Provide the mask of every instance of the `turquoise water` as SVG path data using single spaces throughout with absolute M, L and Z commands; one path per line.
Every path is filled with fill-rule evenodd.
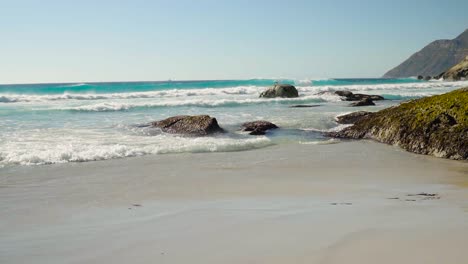
M 412 78 L 407 79 L 343 79 L 307 80 L 299 81 L 284 79 L 275 80 L 271 79 L 230 80 L 187 81 L 171 81 L 149 82 L 121 82 L 99 83 L 75 83 L 53 84 L 30 84 L 8 85 L 0 85 L 0 94 L 4 93 L 27 94 L 51 94 L 74 93 L 115 93 L 134 92 L 157 91 L 161 90 L 182 89 L 223 88 L 245 86 L 268 86 L 272 85 L 276 82 L 298 85 L 328 86 L 329 85 L 354 85 L 391 84 L 423 82 Z
M 382 95 L 389 100 L 377 102 L 377 106 L 361 109 L 373 111 L 397 104 L 404 100 L 442 93 L 467 85 L 466 82 L 421 81 L 411 79 L 334 79 L 316 80 L 270 79 L 191 81 L 139 82 L 1 85 L 0 86 L 0 166 L 30 165 L 99 160 L 154 154 L 196 152 L 240 151 L 280 144 L 300 143 L 305 144 L 327 144 L 336 142 L 322 136 L 321 132 L 343 128 L 333 121 L 336 115 L 356 110 L 332 93 L 336 90 L 349 90 L 353 92 Z M 138 125 L 180 114 L 208 114 L 217 118 L 220 124 L 228 133 L 211 137 L 193 138 L 164 134 L 156 129 L 142 128 Z M 266 99 L 258 97 L 259 93 L 276 82 L 287 83 L 297 86 L 300 97 L 292 99 Z M 259 119 L 266 119 L 279 125 L 281 129 L 259 137 L 254 137 L 239 131 L 240 123 Z M 320 104 L 319 108 L 289 108 L 295 104 Z

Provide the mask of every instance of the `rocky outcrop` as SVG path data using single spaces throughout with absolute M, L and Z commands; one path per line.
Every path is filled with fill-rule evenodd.
M 374 106 L 375 104 L 372 100 L 371 98 L 365 98 L 361 100 L 350 104 L 350 106 L 354 107 L 367 106 Z
M 261 93 L 259 97 L 270 98 L 280 97 L 285 98 L 294 98 L 299 96 L 297 89 L 292 85 L 286 84 L 275 84 L 273 87 L 269 88 Z
M 363 120 L 370 117 L 372 113 L 373 112 L 363 111 L 358 111 L 356 112 L 355 112 L 338 116 L 335 119 L 337 123 L 342 124 L 353 124 L 361 120 Z
M 380 100 L 384 100 L 384 97 L 377 95 L 358 94 L 355 94 L 349 91 L 335 91 L 335 94 L 341 97 L 342 97 L 343 100 L 348 101 L 360 101 L 368 98 L 372 100 L 373 101 Z
M 384 78 L 402 78 L 415 76 L 419 75 L 424 76 L 435 76 L 445 71 L 454 65 L 458 63 L 468 55 L 468 29 L 463 32 L 463 33 L 453 40 L 438 40 L 431 43 L 418 52 L 414 54 L 409 58 L 398 66 L 383 75 Z
M 468 87 L 444 94 L 410 101 L 397 106 L 388 108 L 372 114 L 367 118 L 358 121 L 352 126 L 341 131 L 328 133 L 329 136 L 341 138 L 360 139 L 372 139 L 381 142 L 399 146 L 408 151 L 423 154 L 433 155 L 439 157 L 462 160 L 468 159 Z
M 151 126 L 160 128 L 164 132 L 174 134 L 180 134 L 194 136 L 204 136 L 216 133 L 225 132 L 218 124 L 216 119 L 207 115 L 189 116 L 183 115 L 181 116 L 176 116 L 165 119 L 160 121 L 152 122 Z
M 242 123 L 242 127 L 243 131 L 247 131 L 251 132 L 248 134 L 253 135 L 265 135 L 266 131 L 269 130 L 278 128 L 278 126 L 272 123 L 267 121 L 259 120 L 260 121 L 247 122 L 243 124 Z
M 445 80 L 459 80 L 468 79 L 468 55 L 466 58 L 456 65 L 454 66 L 444 73 L 443 72 L 442 78 Z

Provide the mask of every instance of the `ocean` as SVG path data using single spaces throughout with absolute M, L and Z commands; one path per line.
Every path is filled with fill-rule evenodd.
M 234 80 L 136 82 L 43 84 L 0 85 L 0 167 L 24 165 L 38 165 L 59 163 L 95 161 L 156 154 L 243 151 L 281 144 L 334 144 L 340 141 L 324 137 L 321 132 L 342 129 L 334 120 L 337 115 L 359 110 L 374 111 L 398 104 L 403 101 L 447 92 L 461 87 L 468 86 L 468 82 L 421 81 L 413 78 L 403 79 L 325 79 L 321 80 L 267 79 Z M 220 126 L 228 131 L 224 134 L 197 138 L 166 134 L 156 129 L 140 125 L 176 115 L 193 115 L 207 114 L 217 119 Z M 353 108 L 332 93 L 321 93 L 343 90 L 384 96 L 388 100 L 376 102 L 376 106 Z M 290 99 L 277 98 L 273 99 L 259 98 L 259 93 L 278 81 L 295 85 L 301 97 Z M 264 136 L 252 136 L 238 130 L 241 123 L 256 120 L 269 120 L 282 128 L 269 132 Z M 311 108 L 290 108 L 297 104 L 312 104 L 320 106 Z

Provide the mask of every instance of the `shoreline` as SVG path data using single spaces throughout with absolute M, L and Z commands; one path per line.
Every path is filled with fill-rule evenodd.
M 388 145 L 367 141 L 323 145 L 288 144 L 241 152 L 155 155 L 116 160 L 9 168 L 3 169 L 0 178 L 0 209 L 4 216 L 0 225 L 0 263 L 104 263 L 149 263 L 344 263 L 393 263 L 411 260 L 415 263 L 457 263 L 468 256 L 464 246 L 468 241 L 468 163 L 413 154 Z M 433 199 L 419 193 L 437 194 Z
M 3 127 L 0 139 L 0 166 L 89 161 L 152 154 L 174 152 L 203 152 L 241 150 L 262 147 L 266 145 L 291 141 L 313 141 L 320 140 L 322 135 L 310 131 L 335 131 L 338 127 L 333 118 L 337 115 L 353 110 L 348 107 L 350 103 L 331 90 L 342 89 L 360 96 L 364 95 L 379 98 L 383 96 L 389 100 L 379 100 L 375 106 L 366 106 L 358 110 L 374 111 L 397 104 L 403 100 L 450 91 L 467 82 L 415 83 L 387 84 L 379 79 L 375 83 L 361 84 L 358 78 L 347 82 L 342 80 L 340 85 L 331 85 L 338 80 L 325 81 L 324 85 L 300 84 L 297 89 L 301 96 L 296 98 L 277 98 L 269 100 L 257 97 L 266 84 L 252 83 L 222 84 L 229 87 L 215 89 L 209 82 L 192 89 L 190 85 L 182 89 L 169 89 L 153 86 L 134 87 L 126 85 L 103 85 L 96 87 L 42 87 L 38 90 L 26 87 L 24 91 L 34 90 L 33 94 L 12 93 L 0 97 L 0 112 L 7 116 L 0 123 Z M 184 137 L 171 136 L 154 130 L 138 127 L 138 124 L 144 124 L 179 115 L 201 115 L 209 115 L 217 119 L 222 127 L 232 127 L 234 133 L 227 134 L 222 140 L 206 137 L 189 140 Z M 250 137 L 238 132 L 238 125 L 248 121 L 266 120 L 286 129 L 273 133 L 268 138 Z M 290 107 L 298 103 L 322 105 L 311 110 Z M 76 95 L 67 91 L 77 91 Z

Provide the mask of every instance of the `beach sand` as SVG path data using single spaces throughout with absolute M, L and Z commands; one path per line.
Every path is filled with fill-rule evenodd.
M 19 166 L 0 169 L 0 263 L 285 263 L 466 263 L 468 257 L 468 163 L 412 154 L 391 146 L 366 141 L 324 145 L 288 144 L 241 152 L 157 155 L 106 161 L 37 166 Z M 416 195 L 421 193 L 437 194 L 433 196 Z

